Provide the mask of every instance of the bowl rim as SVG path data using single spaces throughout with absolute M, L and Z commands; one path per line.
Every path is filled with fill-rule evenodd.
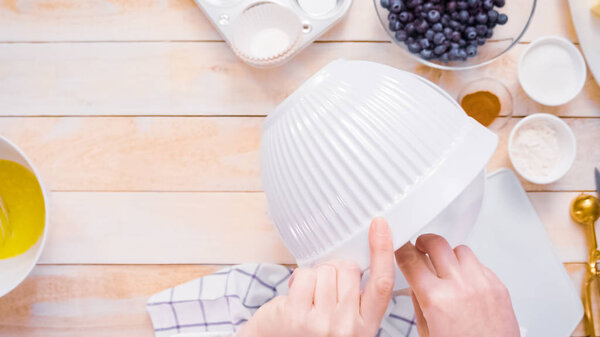
M 575 160 L 577 150 L 576 139 L 574 132 L 562 119 L 554 115 L 547 113 L 534 113 L 524 118 L 515 125 L 511 131 L 508 142 L 508 153 L 512 166 L 519 175 L 526 180 L 532 183 L 540 185 L 549 184 L 560 180 L 571 168 Z M 514 138 L 518 130 L 533 120 L 543 120 L 550 121 L 553 125 L 557 125 L 567 131 L 568 138 L 570 143 L 568 157 L 567 156 L 568 163 L 563 170 L 552 176 L 544 177 L 540 177 L 528 176 L 521 171 L 514 163 L 513 154 L 513 144 Z
M 378 19 L 382 27 L 390 38 L 391 43 L 399 47 L 405 54 L 423 64 L 430 67 L 438 69 L 454 71 L 473 69 L 490 64 L 504 55 L 511 49 L 518 44 L 530 26 L 537 6 L 537 0 L 533 0 L 532 8 L 526 23 L 523 29 L 507 48 L 497 55 L 487 60 L 477 64 L 466 66 L 448 66 L 432 62 L 422 59 L 422 58 L 411 53 L 404 47 L 399 44 L 395 39 L 393 35 L 387 27 L 387 24 L 379 14 L 378 8 L 380 7 L 380 0 L 373 0 L 373 2 Z
M 39 173 L 30 158 L 13 142 L 1 134 L 0 135 L 0 143 L 5 143 L 11 148 L 26 162 L 29 167 L 28 168 L 34 175 L 41 189 L 44 201 L 44 230 L 41 236 L 38 240 L 40 244 L 37 252 L 26 272 L 13 285 L 9 285 L 6 289 L 0 289 L 0 298 L 12 291 L 26 279 L 38 262 L 45 245 L 47 237 L 49 225 L 49 200 L 47 191 Z
M 585 60 L 580 50 L 570 41 L 562 36 L 554 35 L 545 35 L 535 40 L 527 46 L 520 56 L 518 63 L 518 78 L 520 86 L 531 99 L 543 105 L 550 106 L 557 106 L 565 104 L 574 99 L 584 88 L 587 77 L 587 70 Z M 565 49 L 572 52 L 577 63 L 576 68 L 577 75 L 581 74 L 581 80 L 572 96 L 568 97 L 563 101 L 553 102 L 549 102 L 540 97 L 535 97 L 523 84 L 523 61 L 532 49 L 543 43 L 552 43 Z

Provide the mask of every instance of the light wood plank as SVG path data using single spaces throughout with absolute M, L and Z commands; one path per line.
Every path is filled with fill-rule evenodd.
M 44 337 L 65 336 L 80 336 L 85 330 L 85 336 L 144 337 L 153 336 L 151 322 L 145 310 L 145 302 L 150 295 L 164 289 L 213 272 L 222 267 L 216 266 L 175 266 L 171 265 L 129 266 L 98 266 L 37 266 L 25 282 L 12 292 L 0 299 L 0 336 Z M 584 264 L 569 264 L 565 266 L 575 285 L 580 284 L 583 273 Z M 581 323 L 574 332 L 572 336 L 585 336 Z M 596 307 L 596 317 L 600 320 L 600 308 Z
M 519 45 L 498 61 L 480 69 L 457 72 L 444 71 L 428 68 L 401 54 L 390 43 L 322 43 L 313 45 L 285 66 L 269 70 L 251 68 L 239 61 L 224 42 L 209 43 L 72 43 L 50 44 L 0 44 L 0 115 L 265 115 L 315 72 L 333 60 L 340 58 L 363 59 L 387 64 L 419 74 L 439 84 L 455 96 L 467 82 L 484 77 L 493 77 L 505 83 L 513 94 L 515 115 L 526 115 L 533 112 L 544 111 L 563 116 L 600 116 L 600 89 L 590 75 L 584 91 L 569 104 L 555 108 L 546 108 L 528 99 L 518 83 L 517 68 L 518 58 L 526 45 Z
M 251 191 L 260 190 L 259 166 L 259 147 L 262 118 L 191 118 L 150 117 L 146 118 L 9 118 L 0 120 L 0 132 L 17 143 L 32 159 L 39 169 L 48 188 L 54 190 L 94 190 L 133 191 L 137 190 L 180 191 L 208 190 L 213 191 Z
M 0 299 L 0 336 L 43 336 L 48 337 L 61 336 L 126 336 L 130 337 L 145 336 L 154 336 L 150 319 L 145 309 L 146 300 L 151 295 L 165 289 L 211 273 L 219 269 L 219 266 L 154 266 L 37 266 L 29 277 L 17 289 Z
M 46 0 L 5 0 L 0 5 L 0 41 L 132 41 L 136 40 L 151 41 L 178 40 L 221 40 L 220 36 L 192 0 L 151 0 L 129 1 L 99 0 L 89 1 L 67 0 L 54 1 Z M 372 0 L 355 0 L 350 10 L 344 19 L 320 39 L 328 41 L 347 40 L 387 41 L 388 39 L 376 16 Z M 533 21 L 523 40 L 528 41 L 545 34 L 562 35 L 576 41 L 566 1 L 558 0 L 538 1 L 537 10 Z
M 51 194 L 51 221 L 47 244 L 41 257 L 40 264 L 103 264 L 210 263 L 233 264 L 259 261 L 291 264 L 295 261 L 282 244 L 267 214 L 265 196 L 261 193 L 141 193 L 55 192 Z M 581 227 L 571 222 L 568 216 L 568 204 L 577 193 L 544 192 L 530 194 L 531 199 L 546 228 L 550 239 L 560 259 L 565 262 L 583 262 L 587 260 L 584 235 Z
M 51 193 L 52 215 L 47 244 L 39 263 L 62 264 L 130 263 L 134 264 L 177 263 L 229 264 L 251 262 L 294 263 L 293 259 L 281 242 L 267 215 L 265 199 L 263 193 L 64 193 Z
M 227 117 L 223 118 L 201 117 L 81 117 L 53 118 L 0 118 L 0 133 L 11 139 L 29 155 L 40 171 L 49 189 L 61 191 L 260 191 L 259 147 L 262 117 Z M 600 165 L 600 118 L 565 118 L 577 136 L 578 150 L 575 164 L 567 175 L 556 183 L 542 186 L 525 183 L 525 189 L 532 191 L 561 191 L 594 190 L 592 168 Z M 507 150 L 508 135 L 519 118 L 514 118 L 500 131 L 500 144 L 488 167 L 489 171 L 510 165 Z

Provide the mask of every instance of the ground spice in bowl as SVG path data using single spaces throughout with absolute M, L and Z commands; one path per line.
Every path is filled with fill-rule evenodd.
M 486 127 L 492 124 L 493 121 L 499 116 L 502 106 L 499 98 L 494 94 L 488 91 L 479 91 L 465 95 L 461 100 L 460 104 L 467 114 Z

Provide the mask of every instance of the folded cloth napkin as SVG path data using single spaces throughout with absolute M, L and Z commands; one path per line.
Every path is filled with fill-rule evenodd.
M 278 295 L 286 295 L 288 291 L 288 280 L 293 271 L 285 266 L 270 264 L 244 264 L 223 269 L 215 273 L 163 291 L 152 296 L 146 305 L 154 327 L 156 337 L 189 336 L 217 337 L 234 336 L 259 307 Z M 399 296 L 392 299 L 376 337 L 414 337 L 418 336 L 414 320 L 414 312 L 410 297 Z

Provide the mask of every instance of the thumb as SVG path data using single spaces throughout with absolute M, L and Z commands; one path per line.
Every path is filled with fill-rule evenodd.
M 367 284 L 361 299 L 361 314 L 366 321 L 375 324 L 379 324 L 384 314 L 391 299 L 394 284 L 395 270 L 394 263 L 395 263 L 391 230 L 387 222 L 382 218 L 376 218 L 372 221 L 369 233 L 370 257 L 370 276 Z

